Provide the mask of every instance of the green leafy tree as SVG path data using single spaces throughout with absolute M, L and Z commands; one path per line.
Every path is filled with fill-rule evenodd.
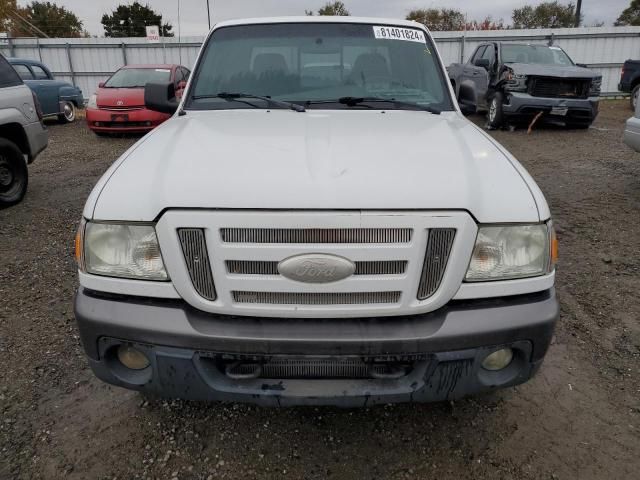
M 336 1 L 332 3 L 328 3 L 322 7 L 318 10 L 317 14 L 321 16 L 350 16 L 350 13 L 342 1 Z M 311 11 L 304 12 L 311 17 L 315 14 Z
M 632 0 L 630 4 L 620 15 L 616 21 L 614 25 L 617 26 L 640 26 L 640 0 Z
M 162 23 L 162 15 L 155 12 L 147 5 L 143 5 L 136 1 L 130 5 L 120 5 L 109 15 L 105 13 L 102 17 L 101 22 L 104 28 L 106 37 L 142 37 L 146 36 L 146 26 L 161 26 L 161 35 L 167 37 L 175 36 L 172 32 L 172 25 L 168 23 Z
M 1 7 L 8 15 L 10 26 L 9 30 L 13 36 L 43 36 L 72 38 L 89 36 L 83 27 L 83 22 L 72 12 L 51 2 L 34 1 L 24 7 L 16 7 L 16 2 L 9 1 L 5 6 Z
M 512 19 L 514 28 L 519 29 L 552 28 L 565 28 L 574 27 L 576 22 L 576 6 L 572 2 L 566 5 L 561 4 L 557 1 L 548 1 L 535 6 L 527 5 L 521 8 L 513 10 Z
M 423 24 L 432 31 L 450 31 L 463 30 L 465 26 L 465 16 L 461 11 L 454 9 L 441 9 L 431 8 L 429 9 L 419 9 L 410 11 L 406 18 Z

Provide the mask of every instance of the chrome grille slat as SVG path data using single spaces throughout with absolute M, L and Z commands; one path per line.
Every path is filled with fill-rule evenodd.
M 411 242 L 413 229 L 409 228 L 325 228 L 321 229 L 311 228 L 307 229 L 293 228 L 220 228 L 222 242 L 227 243 L 251 243 L 274 244 L 405 244 Z
M 439 287 L 443 277 L 448 262 L 456 232 L 456 229 L 431 229 L 429 232 L 424 264 L 418 291 L 418 299 L 423 300 L 427 299 L 435 293 Z
M 350 359 L 300 359 L 292 360 L 274 359 L 262 366 L 262 378 L 366 378 L 370 377 L 368 365 L 359 359 Z
M 205 230 L 196 228 L 183 228 L 178 230 L 178 235 L 190 278 L 195 289 L 199 295 L 208 300 L 213 301 L 217 298 L 212 272 L 209 260 L 204 231 Z
M 227 273 L 234 275 L 279 275 L 278 268 L 278 262 L 274 261 L 226 260 Z M 356 266 L 355 275 L 394 275 L 405 274 L 408 262 L 403 260 L 398 260 L 384 261 L 358 261 L 354 262 Z
M 391 304 L 398 303 L 401 296 L 401 292 L 331 292 L 324 293 L 310 292 L 265 292 L 233 291 L 233 298 L 236 303 L 247 304 L 290 305 L 350 305 L 373 304 Z
M 356 266 L 355 275 L 397 275 L 404 274 L 406 271 L 408 262 L 403 260 L 392 260 L 388 261 L 363 261 L 355 262 Z

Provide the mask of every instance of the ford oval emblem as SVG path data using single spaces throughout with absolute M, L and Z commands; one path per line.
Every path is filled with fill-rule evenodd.
M 124 105 L 124 101 L 122 100 L 117 100 L 116 105 L 118 106 L 122 106 Z
M 329 283 L 338 281 L 351 276 L 355 271 L 355 264 L 346 258 L 327 254 L 304 254 L 287 258 L 278 264 L 278 270 L 281 275 L 291 280 L 307 283 Z

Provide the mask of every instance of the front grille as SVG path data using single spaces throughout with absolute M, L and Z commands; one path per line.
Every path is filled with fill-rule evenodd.
M 429 234 L 423 269 L 418 291 L 418 300 L 424 300 L 430 297 L 436 292 L 440 285 L 446 268 L 456 232 L 455 229 L 431 229 Z
M 208 255 L 205 237 L 203 229 L 184 228 L 178 230 L 179 237 L 184 257 L 191 280 L 194 287 L 198 294 L 207 300 L 214 301 L 217 297 Z
M 345 359 L 299 359 L 295 360 L 279 359 L 274 359 L 262 366 L 261 378 L 365 378 L 369 377 L 369 369 L 367 365 L 359 359 L 355 358 L 347 358 Z
M 235 380 L 274 379 L 363 379 L 396 380 L 406 376 L 420 363 L 432 361 L 430 356 L 419 355 L 365 357 L 258 357 L 234 358 L 228 355 L 222 355 L 206 352 L 199 352 L 198 357 L 205 373 L 216 371 L 216 375 L 223 374 Z
M 589 92 L 590 80 L 574 79 L 549 78 L 543 77 L 533 77 L 529 83 L 529 93 L 533 96 L 537 97 L 556 98 L 587 98 Z
M 275 261 L 253 261 L 227 260 L 226 263 L 228 273 L 236 275 L 279 275 L 278 266 L 279 262 Z M 400 260 L 398 261 L 359 261 L 355 262 L 356 268 L 354 275 L 396 275 L 405 274 L 408 262 Z
M 142 127 L 146 127 L 150 128 L 152 124 L 148 121 L 97 121 L 92 124 L 97 127 L 114 128 L 124 127 L 129 128 Z
M 268 228 L 221 228 L 221 240 L 226 243 L 251 243 L 274 244 L 396 244 L 411 243 L 413 229 L 409 228 L 348 228 L 326 229 L 290 229 Z
M 375 304 L 394 304 L 399 302 L 402 293 L 398 291 L 384 292 L 334 292 L 326 293 L 304 292 L 265 292 L 233 291 L 234 302 L 244 304 L 294 305 L 352 305 Z

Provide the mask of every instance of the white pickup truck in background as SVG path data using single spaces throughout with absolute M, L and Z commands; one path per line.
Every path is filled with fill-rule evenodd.
M 421 24 L 405 21 L 344 17 L 304 17 L 230 21 L 216 25 L 205 42 L 181 101 L 176 100 L 173 84 L 147 84 L 146 107 L 175 115 L 132 147 L 103 176 L 88 199 L 76 242 L 80 282 L 74 305 L 80 333 L 93 372 L 106 382 L 150 393 L 190 399 L 252 402 L 266 405 L 329 404 L 346 406 L 393 402 L 442 400 L 525 382 L 538 371 L 550 343 L 558 313 L 554 284 L 557 250 L 549 208 L 540 190 L 522 166 L 502 147 L 462 115 L 431 36 Z M 464 88 L 458 93 L 470 105 L 474 92 Z

